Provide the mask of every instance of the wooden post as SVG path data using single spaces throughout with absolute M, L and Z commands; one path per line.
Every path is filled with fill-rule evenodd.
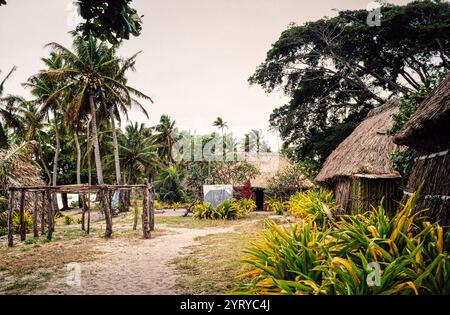
M 90 201 L 91 203 L 90 192 L 88 195 L 87 211 L 88 211 L 87 225 L 87 229 L 86 231 L 88 235 L 90 232 Z
M 150 197 L 149 204 L 150 222 L 150 230 L 153 231 L 154 231 L 155 227 L 155 222 L 154 201 L 154 197 L 155 193 L 153 187 L 152 188 L 151 186 L 149 195 Z
M 149 212 L 149 192 L 148 181 L 149 180 L 145 179 L 145 186 L 143 190 L 142 214 L 142 225 L 143 235 L 144 239 L 148 239 L 151 237 L 150 224 L 149 219 L 150 221 Z
M 133 201 L 134 207 L 134 221 L 133 230 L 136 230 L 137 229 L 138 219 L 138 207 L 136 198 L 134 198 L 134 203 Z
M 36 240 L 39 236 L 38 231 L 38 219 L 37 221 L 38 213 L 38 199 L 39 193 L 36 191 L 34 194 L 34 200 L 33 219 L 33 235 Z
M 13 218 L 14 200 L 15 190 L 10 190 L 9 202 L 8 207 L 8 218 L 7 222 L 8 230 L 8 245 L 9 247 L 13 247 L 13 240 L 14 230 L 12 222 L 13 222 Z
M 20 218 L 20 235 L 21 241 L 25 241 L 26 240 L 27 224 L 24 219 L 24 215 L 25 197 L 25 190 L 23 189 L 21 189 L 20 196 L 19 212 Z
M 99 192 L 100 196 L 100 203 L 104 213 L 105 217 L 106 228 L 105 229 L 105 237 L 111 237 L 112 233 L 112 226 L 111 209 L 111 205 L 110 203 L 111 201 L 109 197 L 109 192 L 107 188 L 106 187 L 102 187 Z
M 81 228 L 84 232 L 85 228 L 85 216 L 87 208 L 86 199 L 86 195 L 84 194 L 79 196 L 82 204 L 82 211 L 81 224 Z
M 44 191 L 42 191 L 42 199 L 41 216 L 41 235 L 45 235 L 45 218 L 46 200 L 46 192 Z
M 50 241 L 52 239 L 53 229 L 54 213 L 53 215 L 53 200 L 51 191 L 47 189 L 46 192 L 48 204 L 48 228 L 47 239 Z

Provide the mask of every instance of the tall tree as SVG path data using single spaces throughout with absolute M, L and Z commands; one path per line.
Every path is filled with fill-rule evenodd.
M 176 136 L 175 120 L 171 122 L 171 118 L 167 115 L 162 115 L 160 118 L 160 122 L 153 128 L 156 132 L 155 136 L 160 147 L 158 151 L 160 158 L 168 164 L 175 164 L 172 156 L 172 146 L 174 145 Z
M 450 4 L 446 2 L 425 0 L 411 2 L 404 6 L 386 5 L 382 7 L 382 18 L 380 27 L 370 27 L 366 21 L 368 14 L 367 10 L 342 11 L 335 17 L 322 19 L 299 26 L 291 25 L 273 45 L 264 61 L 249 80 L 253 84 L 260 84 L 268 93 L 279 87 L 291 98 L 288 104 L 274 110 L 270 120 L 272 125 L 277 126 L 284 141 L 284 149 L 289 149 L 298 159 L 312 159 L 320 164 L 342 139 L 346 137 L 361 120 L 365 117 L 369 110 L 382 104 L 392 95 L 401 95 L 411 90 L 416 90 L 429 84 L 427 78 L 430 74 L 450 65 Z
M 228 128 L 227 122 L 223 121 L 224 120 L 220 117 L 217 117 L 215 121 L 213 122 L 213 126 L 217 127 L 220 131 L 221 130 L 223 136 L 223 131 Z

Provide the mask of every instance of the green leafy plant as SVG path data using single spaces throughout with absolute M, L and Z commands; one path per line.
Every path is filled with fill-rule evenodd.
M 286 203 L 280 200 L 273 198 L 266 200 L 266 208 L 268 211 L 272 211 L 279 215 L 283 215 L 286 209 Z
M 310 190 L 306 192 L 302 192 L 292 195 L 286 203 L 289 212 L 295 217 L 314 221 L 323 227 L 328 222 L 334 220 L 334 211 L 338 207 L 334 204 L 333 197 L 333 192 L 321 189 L 319 190 Z
M 8 234 L 8 230 L 7 227 L 0 227 L 0 236 L 3 236 Z
M 24 211 L 24 221 L 26 226 L 26 230 L 28 234 L 31 230 L 33 226 L 33 218 L 32 214 L 27 211 Z M 15 233 L 19 233 L 20 231 L 21 226 L 20 223 L 20 217 L 18 214 L 14 214 L 13 217 L 13 228 Z
M 65 215 L 63 218 L 63 223 L 66 225 L 71 225 L 74 221 L 72 217 Z
M 314 186 L 312 182 L 308 179 L 307 174 L 311 174 L 311 171 L 302 163 L 295 163 L 285 169 L 279 173 L 274 177 L 268 181 L 267 194 L 269 196 L 272 198 L 278 198 L 276 199 L 286 200 L 292 195 L 303 190 L 312 188 Z
M 268 227 L 261 240 L 252 243 L 247 252 L 248 256 L 243 262 L 252 269 L 240 276 L 252 279 L 238 288 L 239 292 L 258 294 L 335 294 L 341 295 L 394 294 L 450 294 L 450 288 L 450 245 L 444 236 L 443 229 L 438 223 L 429 223 L 424 215 L 424 211 L 415 211 L 415 205 L 419 194 L 415 194 L 410 198 L 399 212 L 391 216 L 386 213 L 381 204 L 378 208 L 371 207 L 367 213 L 342 217 L 332 227 L 320 228 L 314 218 L 287 228 L 282 228 L 272 222 L 268 222 Z M 367 279 L 372 276 L 374 262 L 379 268 L 379 281 L 371 284 Z

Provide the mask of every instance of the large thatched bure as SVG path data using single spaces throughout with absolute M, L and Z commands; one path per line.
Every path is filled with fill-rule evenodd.
M 284 156 L 278 153 L 265 152 L 260 154 L 253 153 L 244 155 L 244 158 L 249 164 L 253 166 L 259 171 L 259 175 L 250 181 L 250 183 L 253 189 L 256 205 L 258 210 L 263 210 L 265 202 L 265 190 L 268 186 L 269 180 L 286 170 L 292 166 L 289 160 Z M 314 184 L 305 176 L 300 185 L 306 189 L 314 187 Z
M 450 225 L 450 73 L 437 88 L 422 102 L 413 116 L 394 137 L 394 141 L 398 144 L 402 145 L 406 145 L 416 150 L 419 156 L 414 163 L 407 183 L 405 195 L 408 195 L 417 190 L 422 182 L 424 183 L 421 194 L 421 197 L 417 205 L 418 209 L 430 209 L 429 215 L 434 218 L 440 220 L 443 225 Z
M 399 173 L 394 170 L 390 157 L 398 147 L 386 133 L 392 126 L 392 116 L 398 112 L 399 99 L 392 99 L 382 106 L 372 110 L 367 117 L 328 157 L 316 179 L 321 184 L 333 190 L 336 202 L 342 206 L 347 213 L 367 210 L 369 205 L 377 202 L 384 196 L 384 206 L 391 211 L 395 205 L 395 200 L 399 200 Z

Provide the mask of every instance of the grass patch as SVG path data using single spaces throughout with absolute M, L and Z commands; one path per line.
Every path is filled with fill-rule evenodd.
M 164 224 L 170 227 L 181 228 L 187 228 L 198 229 L 220 227 L 228 227 L 240 224 L 246 221 L 251 221 L 263 218 L 266 218 L 269 214 L 263 213 L 265 214 L 252 215 L 235 220 L 213 220 L 205 219 L 201 220 L 190 217 L 176 216 L 156 216 L 155 220 L 156 225 L 160 224 Z
M 173 262 L 178 270 L 182 274 L 180 278 L 177 282 L 177 286 L 183 290 L 183 294 L 227 294 L 234 290 L 242 281 L 235 278 L 243 272 L 241 261 L 245 254 L 243 250 L 249 246 L 249 241 L 259 238 L 259 233 L 265 226 L 264 219 L 267 216 L 258 215 L 258 219 L 238 227 L 235 231 L 226 233 L 213 234 L 197 238 L 199 244 L 190 247 L 191 254 L 177 259 Z

